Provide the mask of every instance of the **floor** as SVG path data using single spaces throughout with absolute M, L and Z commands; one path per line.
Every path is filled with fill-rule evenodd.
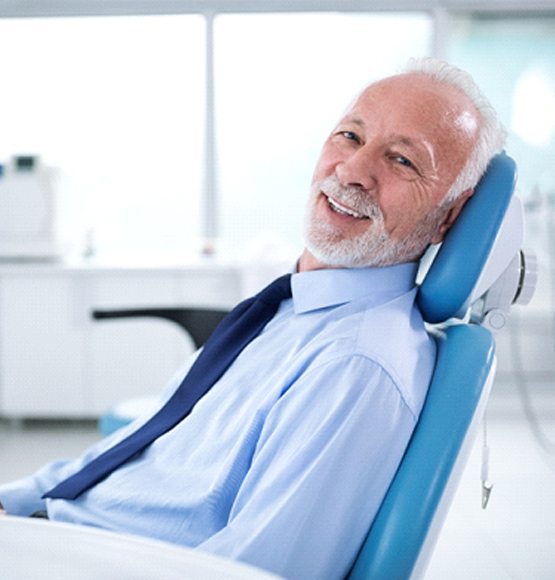
M 514 388 L 496 384 L 488 412 L 488 442 L 490 449 L 490 477 L 494 485 L 487 510 L 481 509 L 481 439 L 477 442 L 471 454 L 426 575 L 426 580 L 539 580 L 555 579 L 555 391 L 546 386 L 533 391 L 532 402 L 534 413 L 530 423 L 526 418 L 518 391 Z M 75 455 L 88 444 L 96 440 L 98 436 L 94 423 L 66 422 L 58 423 L 40 422 L 8 423 L 0 421 L 0 482 L 23 476 L 52 458 Z M 545 449 L 538 443 L 531 427 L 538 420 L 539 428 L 549 440 L 543 442 Z
M 477 440 L 469 460 L 428 569 L 425 580 L 461 580 L 470 578 L 474 580 L 551 580 L 555 578 L 555 390 L 533 398 L 535 415 L 528 420 L 524 416 L 522 406 L 516 393 L 493 396 L 487 418 L 487 438 L 490 451 L 490 477 L 493 487 L 487 509 L 481 508 L 481 476 L 482 436 Z M 541 444 L 533 433 L 532 423 L 539 432 L 538 437 L 543 437 Z

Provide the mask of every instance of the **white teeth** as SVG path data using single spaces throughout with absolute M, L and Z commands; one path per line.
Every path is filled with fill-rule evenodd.
M 340 204 L 336 201 L 328 197 L 328 202 L 332 210 L 338 213 L 343 215 L 347 215 L 359 219 L 367 217 L 355 211 Z

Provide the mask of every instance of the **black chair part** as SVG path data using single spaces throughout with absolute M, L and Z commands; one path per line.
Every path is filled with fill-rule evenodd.
M 197 348 L 203 345 L 219 323 L 226 315 L 229 311 L 221 309 L 170 307 L 162 308 L 144 308 L 109 310 L 92 310 L 92 317 L 97 320 L 102 320 L 122 318 L 152 317 L 166 319 L 179 325 L 183 330 L 189 334 Z

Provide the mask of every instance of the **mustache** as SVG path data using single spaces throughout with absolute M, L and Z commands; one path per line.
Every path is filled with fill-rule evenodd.
M 383 221 L 384 217 L 381 209 L 378 204 L 369 198 L 367 193 L 359 187 L 353 186 L 345 186 L 340 183 L 337 177 L 333 175 L 313 184 L 313 193 L 315 198 L 321 192 L 328 196 L 332 197 L 339 202 L 368 217 L 376 221 Z

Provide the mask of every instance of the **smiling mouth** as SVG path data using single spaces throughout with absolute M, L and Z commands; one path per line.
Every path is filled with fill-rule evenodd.
M 369 217 L 341 204 L 335 200 L 325 194 L 324 194 L 327 199 L 328 204 L 331 210 L 340 215 L 348 216 L 357 219 L 370 219 Z

